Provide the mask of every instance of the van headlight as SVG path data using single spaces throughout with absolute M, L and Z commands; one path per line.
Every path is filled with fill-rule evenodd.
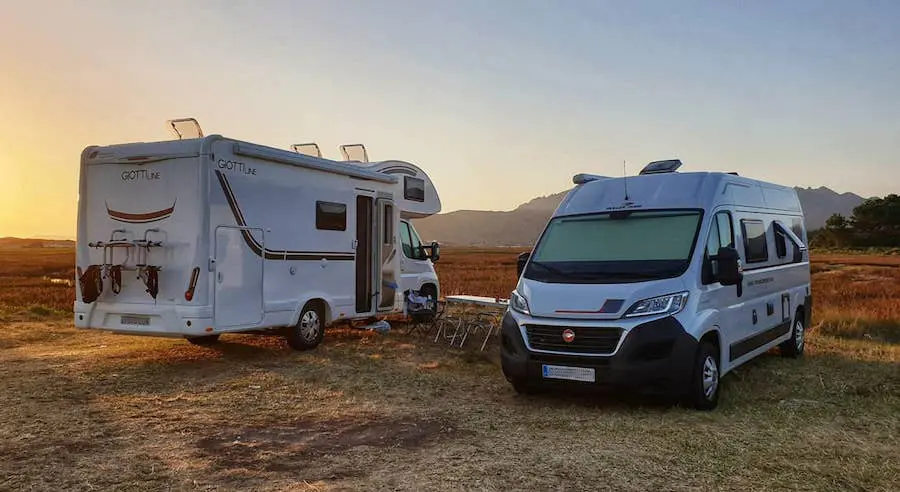
M 520 295 L 517 291 L 513 290 L 511 294 L 509 305 L 511 309 L 518 312 L 526 315 L 530 315 L 530 310 L 527 301 L 524 296 Z
M 688 292 L 683 292 L 656 297 L 642 300 L 635 303 L 625 312 L 624 317 L 633 317 L 655 315 L 672 315 L 676 314 L 682 310 L 686 304 L 688 297 Z

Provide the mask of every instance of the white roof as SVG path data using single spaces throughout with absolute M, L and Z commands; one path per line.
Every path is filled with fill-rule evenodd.
M 604 212 L 620 209 L 638 210 L 643 209 L 710 209 L 721 204 L 728 204 L 755 208 L 774 209 L 798 214 L 802 213 L 798 197 L 791 187 L 769 183 L 721 172 L 674 172 L 592 180 L 576 186 L 565 198 L 553 214 L 557 216 Z

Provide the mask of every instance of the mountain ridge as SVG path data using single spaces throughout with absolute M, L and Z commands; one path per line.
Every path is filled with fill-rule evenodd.
M 537 239 L 550 216 L 571 188 L 560 192 L 533 198 L 508 211 L 459 210 L 412 221 L 423 240 L 427 242 L 434 240 L 449 246 L 530 246 Z M 840 193 L 823 186 L 817 188 L 807 187 L 794 187 L 798 194 L 809 230 L 820 229 L 832 214 L 837 213 L 849 217 L 855 207 L 864 202 L 866 198 L 851 192 Z

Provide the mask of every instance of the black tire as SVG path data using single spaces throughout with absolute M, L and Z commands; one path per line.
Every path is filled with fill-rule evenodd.
M 190 337 L 186 337 L 187 341 L 193 345 L 204 346 L 209 346 L 214 344 L 218 342 L 220 335 L 216 333 L 215 335 L 195 336 Z
M 802 357 L 805 349 L 806 329 L 807 328 L 804 324 L 803 312 L 798 310 L 791 328 L 791 338 L 779 345 L 779 352 L 783 357 L 796 358 Z
M 322 308 L 317 303 L 307 303 L 303 308 L 298 319 L 297 324 L 286 328 L 285 338 L 289 346 L 295 350 L 302 351 L 314 349 L 320 344 L 324 336 L 324 313 Z
M 720 390 L 720 363 L 719 352 L 711 342 L 702 342 L 696 353 L 691 380 L 685 398 L 685 405 L 698 410 L 708 411 L 717 408 Z
M 509 381 L 516 393 L 523 395 L 532 395 L 540 393 L 540 388 L 539 386 L 524 379 L 518 378 L 513 378 Z

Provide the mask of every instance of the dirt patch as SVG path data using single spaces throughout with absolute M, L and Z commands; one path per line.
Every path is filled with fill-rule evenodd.
M 299 420 L 287 425 L 264 427 L 248 427 L 233 429 L 196 441 L 201 456 L 210 460 L 213 467 L 221 471 L 235 471 L 248 468 L 268 472 L 302 472 L 306 480 L 350 478 L 365 475 L 365 470 L 350 463 L 338 463 L 331 459 L 341 455 L 363 454 L 387 448 L 413 450 L 457 435 L 461 432 L 446 420 L 421 420 L 409 417 L 403 418 L 374 419 L 370 417 L 350 417 L 330 420 Z M 323 463 L 315 458 L 328 458 Z

